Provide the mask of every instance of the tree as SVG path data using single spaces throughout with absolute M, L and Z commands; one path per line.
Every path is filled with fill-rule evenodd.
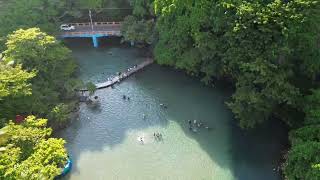
M 33 116 L 28 116 L 22 124 L 18 125 L 11 122 L 4 128 L 7 134 L 7 139 L 6 143 L 0 145 L 5 145 L 5 150 L 0 153 L 0 178 L 9 180 L 20 179 L 30 179 L 34 180 L 41 179 L 52 179 L 61 173 L 63 165 L 66 163 L 67 155 L 64 146 L 65 140 L 53 138 L 46 139 L 51 135 L 51 129 L 46 127 L 47 123 L 47 119 L 37 119 Z
M 3 62 L 0 61 L 0 107 L 8 105 L 6 102 L 12 102 L 13 99 L 18 97 L 22 97 L 31 95 L 31 87 L 30 80 L 36 75 L 35 71 L 28 72 L 22 69 L 20 65 L 15 66 L 13 67 L 9 65 L 7 65 Z M 6 114 L 10 113 L 10 109 L 4 108 L 0 113 L 0 128 L 4 126 Z
M 153 0 L 132 0 L 130 5 L 134 8 L 133 9 L 132 15 L 128 16 L 124 19 L 121 31 L 124 38 L 122 39 L 125 41 L 132 41 L 141 44 L 145 45 L 150 45 L 154 43 L 156 38 L 155 23 L 154 19 L 155 17 Z
M 286 178 L 291 180 L 300 179 L 316 180 L 320 178 L 320 159 L 319 155 L 320 149 L 320 125 L 315 125 L 313 126 L 306 126 L 291 132 L 290 133 L 289 138 L 292 144 L 292 146 L 288 154 L 288 158 L 285 164 L 284 172 L 286 176 Z
M 123 40 L 126 41 L 132 41 L 137 43 L 148 44 L 150 44 L 149 45 L 153 43 L 155 39 L 154 25 L 154 21 L 152 20 L 139 20 L 133 16 L 127 16 L 124 21 L 121 27 L 121 31 L 123 36 Z
M 306 115 L 305 125 L 306 123 L 307 125 L 314 124 L 320 124 L 320 89 L 315 89 L 317 90 L 312 90 L 312 94 L 307 96 L 304 98 L 304 102 L 301 104 L 303 108 Z
M 30 70 L 37 70 L 37 76 L 32 81 L 32 95 L 27 97 L 17 98 L 13 100 L 7 100 L 4 105 L 0 105 L 0 109 L 6 109 L 7 113 L 5 117 L 7 118 L 11 118 L 17 114 L 23 113 L 24 114 L 30 114 L 32 113 L 46 117 L 53 108 L 58 104 L 62 102 L 71 101 L 75 96 L 75 91 L 70 91 L 72 83 L 75 85 L 75 73 L 77 69 L 77 66 L 71 55 L 71 52 L 52 36 L 50 36 L 42 32 L 37 28 L 23 30 L 21 29 L 8 36 L 8 40 L 6 44 L 7 48 L 4 52 L 4 58 L 6 62 L 13 62 L 16 64 L 21 64 L 23 69 Z
M 133 13 L 132 11 L 133 16 L 144 19 L 149 19 L 153 17 L 154 17 L 154 0 L 133 0 L 131 1 L 131 5 L 133 8 Z
M 57 31 L 62 18 L 66 14 L 72 14 L 66 9 L 67 5 L 67 1 L 65 0 L 58 1 L 54 0 L 12 0 L 10 1 L 6 1 L 1 3 L 0 12 L 0 22 L 2 25 L 0 29 L 0 38 L 2 39 L 2 43 L 0 42 L 1 46 L 3 45 L 6 39 L 6 35 L 11 32 L 20 28 L 25 28 L 38 27 L 47 32 L 53 33 Z
M 88 82 L 86 85 L 87 90 L 89 91 L 89 95 L 92 96 L 95 92 L 97 88 L 96 85 L 91 82 Z
M 81 0 L 78 2 L 80 7 L 87 9 L 94 9 L 101 8 L 103 5 L 105 0 Z
M 29 81 L 36 75 L 35 71 L 28 72 L 23 70 L 20 64 L 14 67 L 7 65 L 2 62 L 0 62 L 0 100 L 1 102 L 1 98 L 9 96 L 30 95 L 31 93 L 31 84 L 27 81 Z
M 67 105 L 63 103 L 59 103 L 61 104 L 56 105 L 51 111 L 48 116 L 50 126 L 55 128 L 60 127 L 61 127 L 65 126 L 70 118 L 71 108 Z

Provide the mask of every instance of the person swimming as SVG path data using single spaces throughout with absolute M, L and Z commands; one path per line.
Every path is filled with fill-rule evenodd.
M 204 124 L 200 123 L 202 122 L 198 122 L 197 126 L 200 127 Z
M 143 145 L 144 143 L 144 141 L 142 137 L 140 137 L 140 141 Z
M 126 95 L 123 95 L 123 99 L 126 99 Z
M 161 103 L 160 106 L 166 109 L 168 107 L 166 105 Z

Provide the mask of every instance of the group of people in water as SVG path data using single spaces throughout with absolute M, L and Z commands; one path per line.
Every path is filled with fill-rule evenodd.
M 130 101 L 130 97 L 125 95 L 124 95 L 121 97 L 125 100 L 126 100 Z
M 156 132 L 158 133 L 154 133 L 154 135 L 153 133 L 155 140 L 159 141 L 163 140 L 162 135 L 163 134 Z
M 161 107 L 165 108 L 166 109 L 167 109 L 167 105 L 161 103 L 160 106 Z
M 153 135 L 156 141 L 162 141 L 163 139 L 162 134 L 158 132 L 154 132 Z M 145 140 L 144 136 L 138 136 L 138 141 L 142 144 L 146 143 L 145 142 Z
M 189 120 L 188 122 L 189 126 L 189 130 L 195 132 L 197 132 L 197 130 L 203 127 L 208 130 L 209 130 L 213 129 L 208 126 L 205 126 L 201 121 L 193 120 L 194 121 Z

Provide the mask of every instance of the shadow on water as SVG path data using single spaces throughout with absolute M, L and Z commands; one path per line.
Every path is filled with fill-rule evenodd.
M 288 141 L 287 138 L 287 133 L 288 131 L 284 123 L 277 119 L 273 119 L 265 123 L 254 129 L 245 131 L 240 129 L 236 124 L 232 124 L 232 135 L 233 139 L 232 142 L 233 170 L 234 174 L 238 179 L 243 180 L 276 180 L 281 179 L 281 174 L 278 168 L 280 165 L 282 151 L 286 149 Z
M 109 88 L 97 91 L 96 94 L 100 97 L 101 107 L 97 110 L 92 110 L 82 103 L 79 118 L 71 126 L 61 132 L 60 135 L 72 143 L 66 145 L 76 165 L 82 152 L 91 151 L 102 151 L 106 147 L 112 149 L 123 142 L 126 137 L 126 133 L 131 130 L 142 130 L 149 127 L 158 126 L 167 127 L 170 121 L 174 121 L 180 125 L 188 137 L 195 139 L 204 151 L 209 155 L 212 160 L 222 168 L 229 168 L 236 179 L 247 180 L 262 179 L 279 179 L 279 175 L 272 170 L 278 162 L 280 151 L 283 148 L 281 144 L 286 141 L 286 132 L 283 127 L 274 122 L 255 130 L 245 132 L 238 127 L 230 112 L 226 107 L 224 103 L 230 94 L 230 90 L 220 88 L 222 87 L 212 88 L 206 87 L 195 79 L 188 76 L 183 73 L 175 71 L 171 69 L 153 65 L 153 67 L 148 68 L 143 72 L 135 75 L 113 89 Z M 70 41 L 66 43 L 78 52 L 85 51 L 91 44 L 91 40 L 87 39 L 83 42 L 78 39 Z M 189 130 L 188 120 L 194 120 L 194 119 L 202 121 L 204 125 L 212 128 L 212 132 L 202 128 L 197 134 Z M 108 47 L 107 42 L 101 42 L 101 47 L 97 51 L 105 50 L 108 51 L 113 47 Z M 164 109 L 159 107 L 160 102 L 168 105 L 168 109 Z M 124 94 L 130 97 L 130 101 L 121 99 Z M 75 165 L 73 169 L 73 173 L 80 173 Z M 142 116 L 145 112 L 148 117 L 145 121 Z M 92 71 L 94 77 L 94 70 L 87 69 L 84 71 Z M 92 60 L 95 64 L 100 62 Z M 118 47 L 125 46 L 117 44 Z M 87 58 L 89 62 L 91 58 Z M 119 67 L 111 67 L 116 69 Z

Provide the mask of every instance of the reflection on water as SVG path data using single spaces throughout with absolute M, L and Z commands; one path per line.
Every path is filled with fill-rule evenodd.
M 264 179 L 279 179 L 278 173 L 271 170 L 276 166 L 282 142 L 286 140 L 277 137 L 284 137 L 283 128 L 273 128 L 274 135 L 269 133 L 271 126 L 252 132 L 242 132 L 236 125 L 229 110 L 225 106 L 224 102 L 230 93 L 222 87 L 211 88 L 203 86 L 198 80 L 188 77 L 183 73 L 159 66 L 153 65 L 111 89 L 98 90 L 96 94 L 100 100 L 101 106 L 95 110 L 82 104 L 80 108 L 80 117 L 68 128 L 62 131 L 59 135 L 67 140 L 67 147 L 74 162 L 74 168 L 71 174 L 65 179 L 106 179 L 137 180 L 199 180 Z M 87 81 L 99 82 L 108 76 L 129 67 L 142 61 L 141 54 L 137 49 L 115 45 L 113 41 L 105 41 L 101 48 L 97 49 L 91 48 L 90 41 L 75 40 L 68 43 L 81 67 L 81 78 Z M 204 125 L 193 132 L 189 130 L 189 120 L 201 121 Z M 162 133 L 162 140 L 158 140 L 154 137 L 154 133 Z M 130 96 L 130 101 L 122 99 L 123 95 Z M 164 103 L 168 108 L 164 108 L 159 105 Z

